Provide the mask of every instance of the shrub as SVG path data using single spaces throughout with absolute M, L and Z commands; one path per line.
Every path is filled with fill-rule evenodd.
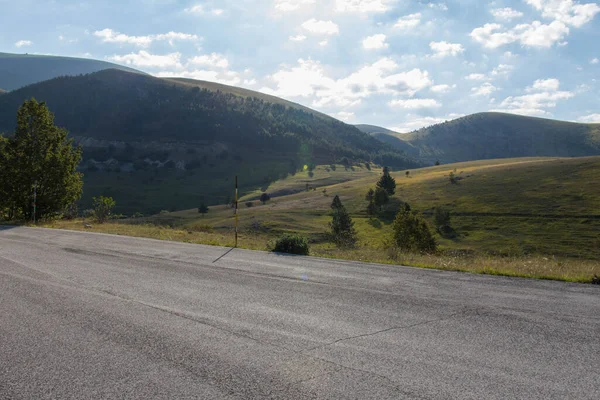
M 105 222 L 111 215 L 112 210 L 116 204 L 112 197 L 99 196 L 99 198 L 93 197 L 93 205 L 94 215 L 96 219 L 99 223 Z
M 393 224 L 393 242 L 401 252 L 411 252 L 432 253 L 437 249 L 437 245 L 425 221 L 415 213 L 411 211 L 409 206 L 406 203 L 403 208 L 397 214 Z
M 441 207 L 437 207 L 435 208 L 434 217 L 435 225 L 438 229 L 445 226 L 449 226 L 451 217 L 450 216 L 450 212 L 445 209 Z
M 260 201 L 264 204 L 262 205 L 266 204 L 266 202 L 270 200 L 270 196 L 266 193 L 262 193 L 260 197 Z
M 77 218 L 78 214 L 78 208 L 77 203 L 74 202 L 72 203 L 66 207 L 63 213 L 63 219 L 65 219 L 69 220 Z
M 309 247 L 308 240 L 304 237 L 300 235 L 294 234 L 284 234 L 283 236 L 276 240 L 273 249 L 274 252 L 288 253 L 290 254 L 309 255 Z
M 245 203 L 246 207 L 250 207 L 249 208 L 253 206 L 253 202 L 251 201 L 249 201 Z

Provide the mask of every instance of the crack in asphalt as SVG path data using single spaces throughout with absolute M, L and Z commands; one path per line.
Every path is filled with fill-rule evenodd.
M 425 321 L 409 325 L 401 326 L 395 326 L 388 328 L 382 329 L 377 331 L 371 332 L 340 338 L 330 342 L 319 345 L 308 349 L 300 351 L 305 352 L 311 351 L 322 348 L 339 343 L 345 341 L 365 337 L 377 335 L 382 333 L 389 332 L 394 330 L 407 329 L 436 322 L 448 320 L 452 318 L 457 315 L 464 314 L 468 312 L 474 310 L 466 310 L 454 313 L 453 313 L 445 317 Z M 475 310 L 475 311 L 477 315 L 477 310 Z

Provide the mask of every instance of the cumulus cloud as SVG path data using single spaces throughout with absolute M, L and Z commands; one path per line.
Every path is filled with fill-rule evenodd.
M 216 53 L 210 53 L 212 54 L 197 56 L 192 58 L 188 60 L 188 64 L 195 65 L 212 67 L 219 68 L 228 68 L 229 64 L 228 59 L 224 56 L 220 54 Z
M 575 94 L 569 91 L 559 91 L 560 82 L 556 79 L 539 79 L 534 81 L 532 85 L 525 89 L 529 94 L 518 96 L 510 96 L 503 100 L 498 111 L 502 111 L 526 115 L 539 116 L 553 115 L 545 109 L 557 107 L 557 101 L 571 99 Z
M 445 11 L 449 10 L 448 9 L 447 5 L 445 3 L 441 2 L 442 3 L 428 3 L 427 6 L 431 9 Z
M 99 38 L 105 43 L 111 43 L 128 44 L 140 47 L 148 47 L 153 41 L 167 41 L 171 44 L 176 40 L 189 40 L 194 41 L 199 39 L 197 35 L 178 32 L 174 32 L 172 31 L 164 34 L 160 34 L 140 36 L 131 36 L 114 31 L 107 28 L 100 31 L 95 31 L 94 35 Z
M 527 88 L 526 91 L 530 92 L 537 91 L 555 91 L 559 89 L 560 83 L 558 79 L 553 78 L 549 79 L 539 79 L 534 81 L 533 85 Z
M 397 99 L 389 102 L 389 106 L 394 107 L 406 109 L 434 108 L 438 108 L 442 105 L 434 99 Z
M 28 40 L 20 40 L 14 43 L 15 47 L 19 48 L 27 46 L 31 46 L 33 43 L 32 41 Z
M 215 82 L 227 85 L 235 86 L 239 85 L 242 81 L 238 73 L 234 71 L 225 71 L 203 70 L 196 69 L 192 70 L 175 71 L 169 70 L 161 71 L 154 75 L 161 77 L 180 77 L 198 80 L 202 80 Z
M 490 74 L 495 77 L 498 76 L 506 76 L 510 74 L 514 69 L 513 65 L 504 64 L 500 64 L 500 65 L 492 70 Z
M 471 91 L 473 96 L 488 96 L 492 94 L 494 92 L 498 90 L 495 86 L 488 82 L 485 83 L 481 85 L 482 86 L 472 88 Z
M 599 59 L 598 58 L 594 58 L 590 60 L 590 64 L 595 65 L 593 64 L 597 64 L 599 63 Z
M 431 117 L 413 116 L 409 114 L 404 122 L 400 125 L 390 128 L 392 130 L 396 132 L 406 133 L 417 130 L 421 128 L 441 123 L 464 116 L 463 114 L 451 113 L 443 117 Z
M 289 40 L 292 41 L 297 41 L 295 42 L 303 41 L 307 38 L 306 36 L 299 34 L 301 35 L 291 36 L 290 35 Z
M 114 55 L 107 58 L 108 60 L 138 67 L 161 68 L 182 68 L 181 59 L 181 53 L 177 52 L 164 55 L 155 55 L 143 50 L 142 50 L 137 53 L 132 53 L 124 55 Z
M 429 42 L 430 49 L 434 52 L 433 57 L 441 58 L 448 56 L 455 56 L 464 52 L 464 49 L 462 45 L 457 43 L 450 43 L 443 41 L 439 42 Z
M 302 7 L 302 6 L 314 4 L 317 0 L 275 0 L 274 6 L 277 11 L 286 12 L 294 11 Z
M 329 76 L 320 62 L 310 59 L 299 59 L 296 66 L 285 66 L 268 78 L 275 84 L 275 90 L 265 86 L 261 91 L 284 97 L 313 97 L 312 107 L 349 107 L 358 105 L 363 99 L 375 94 L 405 95 L 410 97 L 419 91 L 433 84 L 427 71 L 416 69 L 408 71 L 398 72 L 399 67 L 397 63 L 389 58 L 381 58 L 373 63 L 366 65 L 349 75 L 338 79 Z
M 477 73 L 472 73 L 466 76 L 465 77 L 466 80 L 481 81 L 486 80 L 486 76 L 485 74 Z
M 198 4 L 188 8 L 184 8 L 184 12 L 191 14 L 203 15 L 207 14 L 211 14 L 216 16 L 220 16 L 224 13 L 224 9 L 213 9 L 207 10 L 202 4 Z
M 591 21 L 600 10 L 599 4 L 593 3 L 581 4 L 572 0 L 524 0 L 537 10 L 542 12 L 543 17 L 564 23 L 575 27 L 579 27 Z
M 339 34 L 339 28 L 337 24 L 330 20 L 328 21 L 321 21 L 314 18 L 306 21 L 300 26 L 306 30 L 313 34 L 326 35 L 335 35 Z
M 396 28 L 404 30 L 410 29 L 414 28 L 420 24 L 421 20 L 421 14 L 419 13 L 415 13 L 413 14 L 407 15 L 400 18 L 398 20 L 394 26 Z
M 522 17 L 523 13 L 519 11 L 513 9 L 509 7 L 505 7 L 507 8 L 498 8 L 490 10 L 490 12 L 496 19 L 509 21 L 513 19 Z
M 455 84 L 451 86 L 447 84 L 437 84 L 439 85 L 435 85 L 431 86 L 429 90 L 430 90 L 435 93 L 446 93 L 450 91 L 451 89 L 456 88 L 456 84 Z
M 375 34 L 377 35 L 370 36 L 363 39 L 362 44 L 363 48 L 368 49 L 378 49 L 387 48 L 388 44 L 385 42 L 386 38 L 386 34 Z
M 354 112 L 340 111 L 341 112 L 334 113 L 333 116 L 345 122 L 347 122 L 353 119 L 355 114 Z
M 505 30 L 502 25 L 494 23 L 488 23 L 481 27 L 476 28 L 469 34 L 473 39 L 487 48 L 495 48 L 519 41 L 522 45 L 532 47 L 551 47 L 554 43 L 562 41 L 565 36 L 569 34 L 569 28 L 563 23 L 558 20 L 546 25 L 536 20 L 529 24 L 520 24 L 511 29 Z
M 600 123 L 600 113 L 596 113 L 592 114 L 579 117 L 578 120 L 579 122 L 592 123 Z
M 391 9 L 391 5 L 398 0 L 335 0 L 335 11 L 340 12 L 363 13 L 375 12 L 378 13 L 385 12 Z

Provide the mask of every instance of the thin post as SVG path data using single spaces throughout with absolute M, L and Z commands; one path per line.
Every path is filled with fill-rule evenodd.
M 34 184 L 34 190 L 33 209 L 33 220 L 34 226 L 36 223 L 36 209 L 37 191 L 37 180 Z
M 235 244 L 234 248 L 238 246 L 238 177 L 236 174 L 235 183 Z

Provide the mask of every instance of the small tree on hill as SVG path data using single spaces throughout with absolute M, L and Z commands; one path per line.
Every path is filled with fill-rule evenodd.
M 394 194 L 395 193 L 396 183 L 393 177 L 391 177 L 389 168 L 384 166 L 383 170 L 383 174 L 382 176 L 377 183 L 377 187 L 379 187 L 385 190 L 390 196 Z
M 438 160 L 436 160 L 435 165 L 438 166 L 440 165 L 440 161 Z
M 94 215 L 96 219 L 99 223 L 103 223 L 111 216 L 112 210 L 116 204 L 112 197 L 99 196 L 99 198 L 93 197 L 93 205 Z
M 263 205 L 267 204 L 265 203 L 270 200 L 270 196 L 265 192 L 266 193 L 262 193 L 260 197 L 260 201 L 264 204 Z
M 389 201 L 389 196 L 386 190 L 380 187 L 378 187 L 375 192 L 374 195 L 373 201 L 375 206 L 382 210 L 385 204 L 386 205 Z
M 409 206 L 406 203 L 397 214 L 393 224 L 393 241 L 400 251 L 407 252 L 416 252 L 429 253 L 433 252 L 437 249 L 437 245 L 425 221 L 415 213 L 411 211 Z
M 343 207 L 343 206 L 340 199 L 338 195 L 336 195 L 333 199 L 331 204 L 330 207 L 331 209 L 335 210 Z
M 408 178 L 410 174 L 410 171 L 407 170 L 405 173 L 406 177 Z
M 365 201 L 366 200 L 369 202 L 373 201 L 375 193 L 375 191 L 371 188 L 370 188 L 367 193 L 365 197 Z
M 340 202 L 338 207 L 334 208 L 332 203 L 333 214 L 332 212 L 332 220 L 329 225 L 330 225 L 331 232 L 334 242 L 340 246 L 355 246 L 357 239 L 357 234 L 351 217 L 344 206 Z
M 202 214 L 204 216 L 209 210 L 208 206 L 206 206 L 203 202 L 198 209 L 198 213 Z
M 450 219 L 451 221 L 450 213 L 449 211 L 441 207 L 436 207 L 434 213 L 434 218 L 435 226 L 439 231 L 440 227 L 450 226 Z

